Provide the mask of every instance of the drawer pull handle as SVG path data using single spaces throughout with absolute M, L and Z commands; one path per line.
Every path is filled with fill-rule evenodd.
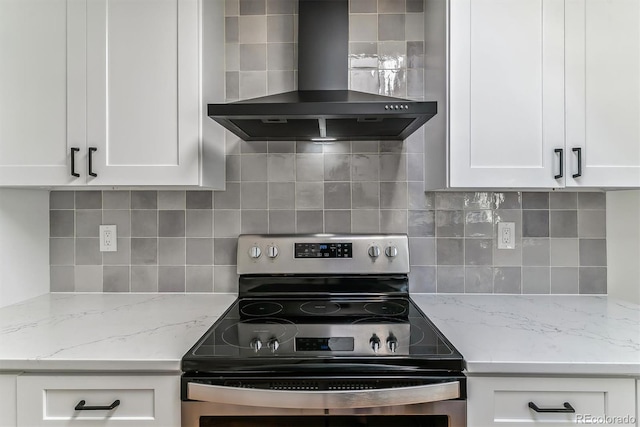
M 563 158 L 564 150 L 562 149 L 554 149 L 554 153 L 559 154 L 559 174 L 554 175 L 554 179 L 559 179 L 563 177 L 563 166 L 564 162 Z
M 539 408 L 533 401 L 528 403 L 529 408 L 534 410 L 535 412 L 542 413 L 575 413 L 575 409 L 571 405 L 570 403 L 566 402 L 563 403 L 563 408 Z
M 573 174 L 572 177 L 574 178 L 581 177 L 582 175 L 582 149 L 579 147 L 575 147 L 571 150 L 575 153 L 577 153 L 577 162 L 578 168 L 577 173 Z
M 75 171 L 75 154 L 80 151 L 80 149 L 76 147 L 71 147 L 71 176 L 75 177 L 79 177 L 81 175 Z
M 114 400 L 112 404 L 108 406 L 85 406 L 85 400 L 80 400 L 74 409 L 78 411 L 83 410 L 112 410 L 116 408 L 116 407 L 120 405 L 120 400 Z
M 93 153 L 97 151 L 97 147 L 89 147 L 88 166 L 88 170 L 89 170 L 88 174 L 93 177 L 97 177 L 97 174 L 93 172 Z

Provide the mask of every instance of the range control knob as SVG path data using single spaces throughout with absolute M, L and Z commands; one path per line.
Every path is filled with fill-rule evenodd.
M 280 345 L 278 340 L 275 338 L 273 338 L 269 340 L 267 345 L 270 350 L 274 353 L 277 351 Z
M 373 245 L 368 248 L 368 253 L 369 257 L 374 258 L 380 257 L 381 251 L 380 247 L 376 245 Z
M 267 247 L 267 256 L 272 259 L 276 258 L 277 257 L 279 252 L 277 247 L 272 245 Z
M 256 353 L 261 349 L 263 345 L 261 340 L 258 338 L 256 338 L 251 341 L 250 346 Z
M 388 350 L 392 353 L 396 353 L 398 344 L 396 336 L 391 335 L 387 338 L 387 342 L 386 340 Z
M 379 353 L 378 352 L 380 348 L 380 339 L 374 334 L 371 338 L 369 342 L 370 346 L 375 353 Z
M 259 246 L 252 246 L 249 250 L 249 256 L 254 259 L 258 259 L 261 256 L 262 252 Z
M 393 258 L 397 256 L 398 254 L 398 250 L 396 246 L 390 245 L 385 248 L 385 255 L 390 258 Z

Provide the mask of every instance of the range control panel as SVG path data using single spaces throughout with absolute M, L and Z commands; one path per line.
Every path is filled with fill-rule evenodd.
M 355 234 L 302 234 L 298 235 L 241 235 L 238 240 L 237 259 L 237 274 L 388 274 L 407 274 L 409 270 L 409 260 L 408 239 L 406 235 L 390 234 L 367 235 Z

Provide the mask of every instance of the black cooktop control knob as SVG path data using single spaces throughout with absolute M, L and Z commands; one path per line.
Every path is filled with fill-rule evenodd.
M 374 334 L 371 338 L 369 342 L 370 346 L 375 353 L 379 353 L 378 352 L 380 348 L 380 339 Z
M 251 341 L 250 346 L 256 353 L 261 349 L 263 345 L 261 340 L 258 338 L 256 338 Z
M 380 247 L 376 245 L 373 245 L 368 248 L 368 253 L 369 257 L 374 258 L 380 257 L 381 251 Z
M 268 348 L 274 353 L 277 351 L 280 345 L 279 341 L 275 338 L 273 338 L 269 340 L 267 344 Z
M 386 340 L 388 350 L 392 353 L 394 353 L 397 351 L 398 343 L 397 339 L 395 336 L 391 335 L 387 338 L 387 342 Z

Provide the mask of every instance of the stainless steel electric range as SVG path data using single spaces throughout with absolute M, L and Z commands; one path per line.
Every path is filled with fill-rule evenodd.
M 315 235 L 243 235 L 238 238 L 237 261 L 239 280 L 239 297 L 182 359 L 182 426 L 276 426 L 304 424 L 308 426 L 437 426 L 460 427 L 466 425 L 466 386 L 463 357 L 439 331 L 410 298 L 408 282 L 409 264 L 408 238 L 404 235 L 319 234 Z

